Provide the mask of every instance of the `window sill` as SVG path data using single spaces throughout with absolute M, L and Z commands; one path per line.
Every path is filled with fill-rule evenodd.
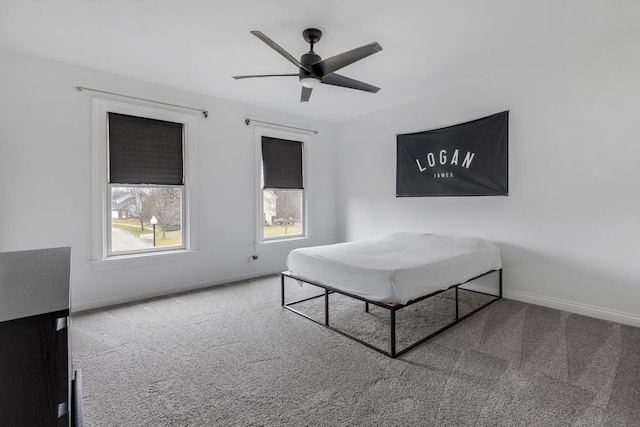
M 300 237 L 284 238 L 280 239 L 266 240 L 255 244 L 256 251 L 263 250 L 271 249 L 290 248 L 292 249 L 304 246 L 311 246 L 313 243 L 313 238 L 306 236 L 298 236 Z
M 99 260 L 92 261 L 91 264 L 93 271 L 101 271 L 115 269 L 134 267 L 138 267 L 169 262 L 178 262 L 193 259 L 197 256 L 198 250 L 177 250 L 171 251 L 150 253 L 127 255 L 111 257 Z

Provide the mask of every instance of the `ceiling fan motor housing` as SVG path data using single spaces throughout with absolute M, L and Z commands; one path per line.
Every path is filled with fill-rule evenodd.
M 303 68 L 299 68 L 299 76 L 300 80 L 310 77 L 320 80 L 320 77 L 316 73 L 314 67 L 311 66 L 321 61 L 321 57 L 313 52 L 310 52 L 303 55 L 300 60 L 300 63 L 313 71 L 309 72 Z

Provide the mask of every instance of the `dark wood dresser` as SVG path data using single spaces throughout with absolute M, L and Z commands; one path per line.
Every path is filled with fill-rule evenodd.
M 41 427 L 82 426 L 80 386 L 80 377 L 77 371 L 75 380 L 71 367 L 70 322 L 70 275 L 71 249 L 67 247 L 0 253 L 0 426 Z

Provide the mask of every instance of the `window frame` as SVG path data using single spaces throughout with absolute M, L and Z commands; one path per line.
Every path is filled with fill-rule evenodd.
M 255 241 L 256 247 L 267 245 L 287 245 L 302 240 L 306 240 L 311 237 L 310 194 L 311 182 L 308 165 L 308 160 L 310 156 L 313 131 L 309 131 L 284 129 L 276 125 L 272 126 L 254 126 L 255 154 L 255 228 Z M 264 238 L 264 200 L 262 184 L 262 136 L 293 141 L 302 142 L 302 163 L 303 183 L 301 207 L 303 212 L 301 214 L 302 228 L 300 234 Z
M 160 109 L 140 104 L 125 103 L 108 99 L 92 98 L 92 174 L 93 260 L 92 267 L 96 270 L 150 263 L 165 262 L 168 257 L 183 258 L 197 251 L 197 239 L 196 196 L 197 192 L 196 171 L 197 147 L 195 135 L 196 115 L 164 109 Z M 184 182 L 182 188 L 183 205 L 182 210 L 182 248 L 165 248 L 132 252 L 119 252 L 115 254 L 110 253 L 111 213 L 111 185 L 108 181 L 108 113 L 116 113 L 183 124 Z

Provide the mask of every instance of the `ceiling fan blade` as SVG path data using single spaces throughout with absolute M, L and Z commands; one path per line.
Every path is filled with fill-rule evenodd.
M 313 88 L 308 88 L 303 86 L 302 88 L 301 97 L 301 102 L 308 102 L 311 95 L 312 89 Z
M 319 70 L 320 75 L 324 76 L 334 72 L 342 68 L 366 57 L 382 50 L 382 47 L 376 41 L 352 50 L 333 56 L 313 65 L 314 69 Z
M 273 49 L 275 50 L 288 60 L 299 68 L 305 69 L 308 73 L 312 71 L 308 67 L 304 66 L 295 58 L 278 45 L 272 40 L 262 33 L 263 32 L 253 30 L 255 31 L 250 31 L 250 33 L 257 37 Z
M 340 75 L 338 74 L 332 73 L 322 77 L 321 83 L 337 86 L 359 90 L 368 92 L 377 93 L 380 89 L 380 88 L 363 82 Z
M 236 76 L 232 76 L 232 78 L 237 79 L 255 78 L 266 77 L 277 77 L 292 76 L 299 77 L 298 73 L 294 74 L 276 74 L 256 75 L 250 75 Z

